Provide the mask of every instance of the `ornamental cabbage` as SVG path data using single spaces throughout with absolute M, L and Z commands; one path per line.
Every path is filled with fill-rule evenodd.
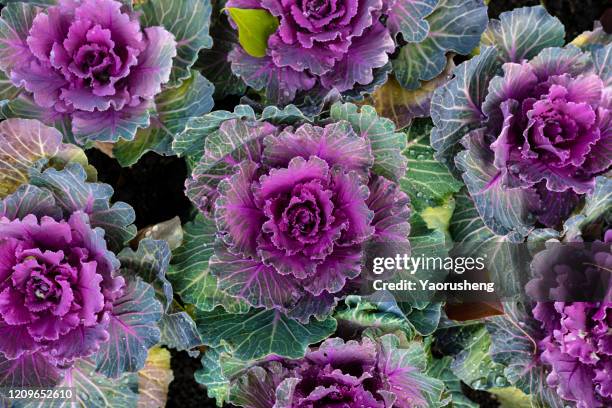
M 598 44 L 585 53 L 573 46 L 562 48 L 555 47 L 563 44 L 563 26 L 540 6 L 515 10 L 501 15 L 501 21 L 493 20 L 484 35 L 480 55 L 458 67 L 454 79 L 436 91 L 432 103 L 432 117 L 437 128 L 432 132 L 432 145 L 437 151 L 437 157 L 461 174 L 481 216 L 489 228 L 501 236 L 513 231 L 525 236 L 536 221 L 547 227 L 559 227 L 586 194 L 592 193 L 596 177 L 608 171 L 612 165 L 612 85 L 606 59 L 612 44 Z M 516 27 L 526 28 L 518 33 Z
M 230 0 L 226 4 L 231 23 L 240 33 L 240 41 L 228 55 L 232 71 L 250 86 L 258 90 L 264 90 L 267 96 L 276 103 L 286 104 L 294 100 L 298 92 L 308 91 L 306 98 L 315 99 L 334 91 L 353 96 L 371 92 L 385 81 L 391 68 L 391 56 L 398 48 L 402 49 L 398 58 L 392 62 L 400 84 L 411 89 L 420 88 L 420 81 L 431 80 L 442 72 L 446 63 L 445 54 L 449 51 L 467 53 L 474 47 L 486 25 L 486 8 L 481 0 L 430 0 L 421 1 L 409 0 Z M 431 59 L 422 58 L 426 52 Z
M 609 229 L 605 235 L 605 242 L 560 244 L 549 243 L 547 249 L 535 255 L 532 268 L 536 277 L 527 286 L 527 292 L 531 298 L 539 300 L 532 309 L 533 317 L 540 323 L 541 331 L 538 343 L 539 360 L 551 369 L 546 378 L 548 386 L 554 388 L 562 399 L 575 402 L 578 408 L 606 407 L 612 405 L 612 380 L 609 373 L 612 368 L 612 282 L 608 276 L 612 266 L 612 233 Z
M 216 222 L 218 241 L 210 265 L 211 273 L 217 277 L 219 289 L 232 296 L 243 299 L 252 306 L 279 310 L 296 319 L 307 321 L 312 315 L 323 316 L 329 313 L 338 299 L 356 288 L 365 258 L 365 247 L 377 241 L 408 244 L 409 198 L 399 188 L 396 181 L 406 170 L 400 154 L 403 133 L 377 134 L 378 144 L 365 132 L 358 135 L 349 122 L 342 120 L 322 126 L 306 124 L 295 127 L 274 125 L 270 122 L 247 119 L 230 119 L 221 124 L 218 131 L 207 139 L 205 153 L 187 184 L 187 194 L 202 211 L 209 212 Z M 388 154 L 398 161 L 395 175 L 382 172 L 376 164 L 381 154 Z M 391 143 L 386 151 L 384 143 Z
M 400 348 L 398 338 L 393 335 L 385 335 L 377 342 L 365 337 L 361 342 L 353 340 L 346 342 L 339 338 L 326 339 L 319 347 L 308 350 L 303 359 L 291 360 L 272 356 L 248 369 L 245 374 L 232 381 L 231 403 L 247 408 L 326 408 L 330 407 L 347 408 L 397 408 L 438 407 L 446 405 L 439 401 L 444 387 L 441 381 L 427 377 L 423 372 L 425 368 L 425 359 L 423 347 L 413 342 L 407 349 Z
M 150 282 L 162 286 L 170 252 L 167 243 L 147 239 L 141 241 L 137 252 L 124 248 L 136 235 L 134 210 L 123 202 L 109 203 L 114 190 L 105 184 L 90 182 L 84 168 L 72 159 L 79 159 L 74 150 L 61 142 L 61 132 L 32 120 L 9 119 L 0 124 L 0 149 L 5 165 L 11 168 L 11 181 L 23 181 L 0 201 L 0 386 L 51 387 L 83 370 L 84 365 L 92 368 L 89 381 L 105 376 L 115 378 L 143 367 L 149 348 L 160 341 L 160 320 L 164 311 Z M 168 282 L 161 291 L 171 300 L 172 289 Z
M 99 349 L 101 343 L 109 340 L 108 328 L 113 302 L 123 295 L 125 288 L 124 278 L 116 276 L 120 261 L 108 250 L 105 241 L 90 227 L 88 215 L 82 212 L 74 212 L 67 221 L 59 221 L 47 216 L 38 218 L 31 214 L 19 219 L 0 218 L 0 256 L 2 260 L 0 294 L 0 351 L 7 359 L 16 359 L 25 354 L 39 353 L 55 365 L 70 365 L 77 358 L 90 356 Z
M 57 4 L 44 9 L 12 3 L 2 13 L 4 29 L 1 33 L 7 45 L 1 48 L 0 67 L 16 86 L 23 87 L 31 94 L 36 105 L 46 111 L 46 122 L 52 123 L 67 118 L 72 119 L 72 130 L 79 140 L 90 134 L 104 133 L 132 138 L 133 134 L 122 127 L 136 123 L 140 126 L 148 124 L 148 111 L 152 106 L 154 97 L 162 90 L 161 86 L 169 80 L 173 57 L 177 55 L 174 35 L 162 27 L 141 27 L 138 16 L 115 0 L 60 0 Z M 20 17 L 15 14 L 25 16 L 24 26 L 10 29 Z

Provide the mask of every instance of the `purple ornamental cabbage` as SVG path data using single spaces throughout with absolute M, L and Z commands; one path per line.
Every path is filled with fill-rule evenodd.
M 0 218 L 0 322 L 0 351 L 7 359 L 12 360 L 28 354 L 38 354 L 54 365 L 64 367 L 70 366 L 77 358 L 90 356 L 98 350 L 101 343 L 108 341 L 109 335 L 107 330 L 114 301 L 122 296 L 125 284 L 124 279 L 116 275 L 119 267 L 119 262 L 113 253 L 107 250 L 105 241 L 100 239 L 89 223 L 89 217 L 84 212 L 74 212 L 67 221 L 57 221 L 50 217 L 29 215 L 21 219 Z
M 291 100 L 297 91 L 310 90 L 318 83 L 326 90 L 335 89 L 341 92 L 352 89 L 356 84 L 367 85 L 373 81 L 373 69 L 383 67 L 389 60 L 389 56 L 395 49 L 394 41 L 388 29 L 379 21 L 391 5 L 381 0 L 310 0 L 300 1 L 274 0 L 250 1 L 246 3 L 242 0 L 229 0 L 226 7 L 257 9 L 264 9 L 279 19 L 279 28 L 268 39 L 267 55 L 262 58 L 251 57 L 241 46 L 236 46 L 228 58 L 235 73 L 239 73 L 242 65 L 255 65 L 279 77 L 279 88 L 287 94 L 285 99 Z M 249 78 L 244 76 L 245 81 L 249 84 Z
M 456 78 L 437 90 L 432 101 L 432 116 L 436 127 L 432 134 L 432 145 L 437 151 L 437 157 L 460 171 L 480 213 L 489 227 L 502 236 L 513 229 L 525 234 L 535 220 L 548 227 L 557 227 L 568 217 L 582 196 L 593 191 L 596 177 L 608 171 L 612 165 L 612 84 L 605 57 L 612 45 L 600 45 L 585 53 L 572 46 L 564 48 L 546 48 L 563 42 L 563 26 L 540 7 L 532 7 L 501 14 L 501 21 L 494 20 L 485 34 L 481 54 L 455 69 Z M 465 150 L 456 155 L 460 139 Z M 512 25 L 526 28 L 520 30 Z
M 223 138 L 218 146 L 210 138 L 202 161 L 187 184 L 188 194 L 199 208 L 212 211 L 220 239 L 216 247 L 216 254 L 210 261 L 211 273 L 218 278 L 219 288 L 230 295 L 244 299 L 252 306 L 279 310 L 305 322 L 313 315 L 322 316 L 330 312 L 336 301 L 358 285 L 366 246 L 375 241 L 407 242 L 409 227 L 409 200 L 396 183 L 373 172 L 374 157 L 370 137 L 357 135 L 348 122 L 342 121 L 321 127 L 308 124 L 281 129 L 269 123 L 232 119 L 223 123 L 218 132 Z M 218 147 L 236 142 L 237 137 L 247 138 L 239 148 L 224 156 L 218 156 Z M 229 172 L 219 183 L 219 169 Z
M 264 362 L 254 366 L 232 383 L 231 403 L 247 408 L 426 408 L 445 406 L 440 401 L 443 385 L 440 380 L 433 379 L 424 375 L 425 356 L 422 347 L 413 345 L 407 349 L 398 348 L 399 340 L 393 335 L 385 335 L 377 343 L 365 337 L 360 343 L 353 340 L 346 342 L 339 338 L 326 339 L 318 348 L 310 349 L 302 359 L 293 360 L 271 357 Z
M 533 315 L 540 324 L 542 333 L 538 345 L 539 360 L 551 369 L 546 378 L 548 386 L 553 388 L 562 399 L 575 402 L 578 408 L 612 407 L 612 311 L 612 282 L 609 277 L 609 272 L 612 268 L 612 232 L 608 230 L 605 243 L 597 242 L 585 245 L 553 243 L 545 250 L 537 254 L 531 266 L 538 277 L 528 284 L 527 291 L 533 299 L 551 299 L 556 301 L 539 301 L 533 309 Z
M 15 37 L 6 42 L 13 45 L 3 49 L 0 67 L 10 78 L 15 85 L 23 87 L 32 94 L 35 103 L 46 111 L 48 123 L 69 116 L 72 120 L 72 129 L 76 136 L 98 133 L 105 127 L 105 133 L 122 133 L 122 126 L 132 123 L 146 124 L 147 112 L 151 107 L 154 96 L 161 91 L 161 85 L 168 82 L 173 58 L 176 54 L 176 43 L 173 35 L 162 27 L 152 27 L 142 28 L 136 14 L 125 11 L 118 0 L 60 0 L 58 4 L 44 9 L 34 9 L 37 13 L 26 30 L 10 31 Z M 3 18 L 9 18 L 8 13 L 3 13 Z

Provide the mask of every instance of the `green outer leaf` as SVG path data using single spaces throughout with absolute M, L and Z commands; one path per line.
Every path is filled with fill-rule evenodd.
M 212 347 L 227 345 L 235 357 L 244 360 L 256 359 L 272 354 L 290 358 L 302 358 L 308 345 L 316 343 L 326 338 L 335 331 L 337 324 L 335 319 L 331 318 L 321 321 L 313 319 L 307 324 L 303 324 L 289 318 L 275 310 L 259 310 L 253 309 L 243 314 L 228 314 L 223 308 L 219 307 L 210 312 L 196 311 L 196 323 L 200 331 L 204 343 Z
M 37 217 L 48 216 L 55 218 L 61 218 L 63 214 L 56 204 L 55 197 L 48 191 L 29 184 L 26 184 L 19 187 L 17 191 L 1 200 L 0 201 L 0 216 L 4 216 L 11 220 L 16 219 L 21 219 L 30 214 L 36 215 Z
M 448 356 L 445 356 L 440 359 L 434 359 L 430 362 L 427 374 L 441 380 L 445 383 L 446 388 L 450 395 L 452 400 L 452 408 L 477 408 L 481 405 L 472 401 L 466 396 L 463 393 L 460 379 L 456 377 L 450 369 L 450 365 L 452 361 L 452 357 Z
M 500 14 L 500 20 L 492 19 L 482 37 L 482 45 L 496 47 L 498 51 L 498 57 L 504 62 L 519 62 L 525 59 L 531 59 L 545 48 L 563 46 L 565 31 L 563 24 L 555 17 L 551 16 L 542 5 L 532 7 L 525 7 L 505 12 Z
M 200 117 L 192 118 L 188 120 L 184 131 L 176 136 L 172 144 L 172 148 L 175 153 L 180 156 L 191 155 L 201 156 L 204 151 L 204 146 L 206 137 L 217 130 L 224 121 L 235 118 L 246 118 L 255 120 L 255 113 L 251 107 L 247 105 L 237 105 L 232 112 L 220 110 L 221 111 L 215 111 Z
M 279 25 L 279 19 L 264 9 L 251 9 L 227 8 L 232 19 L 238 27 L 239 39 L 239 43 L 248 54 L 254 57 L 259 58 L 264 57 L 266 54 L 269 36 L 275 32 Z
M 483 116 L 480 108 L 488 92 L 489 81 L 498 73 L 501 65 L 497 59 L 497 53 L 495 48 L 488 47 L 481 50 L 480 54 L 458 66 L 454 71 L 454 78 L 446 84 L 435 91 L 431 104 L 431 116 L 435 127 L 431 134 L 431 146 L 436 150 L 435 158 L 446 165 L 452 170 L 455 170 L 454 156 L 462 148 L 459 142 L 468 132 L 480 126 Z
M 172 154 L 171 144 L 175 136 L 184 131 L 188 120 L 192 117 L 198 117 L 209 112 L 214 104 L 212 97 L 214 86 L 197 71 L 191 71 L 192 76 L 184 80 L 180 87 L 167 89 L 155 97 L 157 117 L 147 129 L 139 129 L 133 141 L 120 140 L 114 145 L 113 154 L 122 166 L 129 166 L 135 163 L 148 151 L 152 151 L 166 155 Z
M 408 158 L 408 169 L 405 176 L 400 181 L 400 185 L 403 191 L 409 194 L 413 208 L 419 212 L 430 206 L 441 206 L 449 196 L 459 191 L 464 184 L 452 175 L 447 168 L 434 159 L 434 152 L 429 143 L 429 135 L 433 126 L 429 120 L 418 120 L 413 123 L 407 132 L 408 146 L 402 153 Z
M 71 214 L 76 211 L 85 211 L 89 216 L 92 227 L 101 227 L 105 232 L 105 238 L 110 249 L 115 252 L 119 252 L 136 234 L 136 228 L 133 224 L 135 217 L 134 210 L 127 203 L 117 202 L 111 206 L 109 201 L 113 194 L 113 189 L 107 184 L 86 182 L 87 176 L 82 166 L 76 163 L 70 163 L 61 171 L 51 168 L 41 173 L 34 170 L 30 171 L 30 183 L 40 188 L 49 190 L 53 195 L 59 208 L 66 214 Z
M 502 178 L 498 177 L 499 171 L 494 164 L 494 154 L 487 144 L 488 143 L 484 128 L 473 131 L 465 137 L 463 143 L 467 149 L 459 152 L 455 159 L 457 167 L 463 174 L 463 179 L 479 213 L 483 221 L 496 235 L 509 235 L 513 240 L 517 240 L 526 235 L 531 231 L 536 220 L 530 209 L 530 203 L 535 192 L 519 188 L 508 188 L 502 184 Z
M 409 42 L 421 42 L 426 38 L 429 31 L 429 23 L 424 18 L 430 14 L 438 4 L 439 0 L 399 0 L 394 3 L 392 9 L 388 12 L 387 26 L 394 36 L 401 32 L 403 40 Z
M 372 168 L 372 172 L 385 177 L 390 180 L 397 182 L 404 175 L 406 170 L 407 160 L 400 152 L 406 147 L 406 139 L 404 133 L 395 133 L 395 126 L 392 121 L 386 118 L 379 117 L 374 108 L 368 105 L 361 106 L 360 109 L 354 104 L 337 102 L 331 107 L 330 114 L 331 119 L 335 121 L 345 120 L 349 122 L 357 134 L 369 139 L 374 157 L 374 164 Z
M 467 256 L 482 257 L 486 255 L 485 263 L 489 276 L 498 288 L 502 288 L 509 293 L 521 293 L 524 283 L 517 278 L 528 274 L 519 272 L 528 267 L 525 261 L 527 257 L 525 252 L 527 248 L 522 245 L 517 245 L 518 242 L 522 242 L 522 237 L 518 237 L 513 234 L 502 236 L 494 234 L 484 223 L 481 217 L 476 209 L 472 200 L 465 192 L 455 195 L 455 209 L 448 228 L 456 247 L 451 252 L 453 256 Z
M 383 371 L 388 381 L 395 382 L 395 384 L 410 384 L 418 389 L 421 393 L 427 404 L 427 408 L 437 408 L 447 406 L 450 401 L 444 397 L 445 386 L 441 380 L 431 377 L 426 374 L 427 364 L 426 352 L 422 343 L 414 341 L 409 343 L 406 347 L 400 347 L 400 341 L 398 337 L 394 335 L 385 335 L 380 340 L 381 346 L 380 346 L 378 366 L 381 371 Z M 403 391 L 405 394 L 408 390 L 402 390 Z M 405 369 L 409 367 L 414 369 Z
M 172 284 L 164 277 L 169 265 L 171 254 L 168 244 L 162 240 L 143 239 L 139 243 L 136 252 L 130 248 L 126 248 L 120 252 L 117 256 L 121 264 L 121 275 L 133 277 L 138 276 L 155 288 L 156 296 L 163 306 L 164 311 L 168 310 L 173 300 Z
M 428 305 L 422 309 L 416 307 L 412 308 L 411 312 L 407 317 L 419 334 L 426 336 L 430 335 L 437 329 L 441 316 L 441 312 L 442 304 L 438 302 L 426 304 Z
M 202 368 L 196 371 L 194 375 L 195 380 L 206 387 L 208 397 L 216 400 L 218 406 L 221 407 L 229 399 L 230 383 L 229 379 L 224 374 L 221 364 L 220 358 L 223 353 L 228 351 L 225 346 L 220 346 L 215 348 L 208 348 L 201 359 Z
M 115 379 L 126 371 L 132 372 L 137 371 L 145 365 L 148 349 L 160 341 L 160 331 L 157 325 L 162 315 L 162 306 L 155 298 L 154 288 L 138 277 L 134 280 L 130 280 L 126 284 L 123 296 L 114 301 L 112 314 L 108 328 L 110 337 L 108 341 L 101 344 L 99 351 L 95 356 L 96 371 Z
M 95 365 L 90 361 L 81 358 L 67 373 L 62 381 L 56 387 L 74 387 L 76 395 L 75 401 L 44 400 L 29 402 L 17 406 L 24 408 L 73 408 L 80 407 L 85 408 L 135 407 L 138 400 L 138 395 L 130 386 L 135 374 L 129 373 L 124 375 L 118 379 L 110 379 L 100 374 L 95 372 Z
M 177 43 L 177 55 L 174 60 L 168 87 L 175 87 L 180 85 L 182 81 L 190 77 L 190 69 L 196 60 L 201 49 L 212 47 L 212 39 L 209 34 L 209 28 L 212 9 L 211 2 L 202 0 L 184 0 L 178 1 L 156 0 L 147 0 L 142 6 L 143 13 L 142 18 L 143 26 L 163 26 L 174 35 Z
M 539 324 L 527 315 L 523 305 L 516 303 L 507 302 L 504 306 L 506 314 L 502 316 L 497 316 L 489 319 L 486 324 L 487 329 L 490 333 L 492 342 L 490 352 L 493 361 L 505 366 L 504 374 L 509 382 L 524 392 L 532 395 L 533 400 L 532 407 L 553 408 L 562 408 L 567 405 L 560 398 L 553 387 L 548 386 L 546 379 L 548 373 L 546 367 L 537 361 L 537 338 L 536 334 L 539 330 Z
M 457 377 L 474 389 L 483 390 L 494 387 L 501 387 L 509 385 L 503 374 L 503 366 L 494 362 L 489 353 L 489 348 L 491 344 L 491 339 L 489 333 L 483 325 L 473 326 L 466 326 L 462 329 L 470 330 L 470 334 L 461 345 L 462 350 L 455 356 L 450 368 Z
M 374 330 L 379 335 L 389 334 L 400 330 L 410 339 L 414 338 L 415 332 L 414 328 L 405 316 L 401 312 L 394 301 L 384 303 L 373 301 L 367 297 L 351 295 L 344 300 L 346 308 L 335 313 L 334 316 L 338 321 L 344 321 L 352 327 L 356 326 L 365 329 Z
M 0 122 L 0 199 L 13 192 L 21 185 L 27 183 L 29 179 L 28 173 L 30 168 L 41 159 L 49 159 L 64 150 L 72 149 L 71 147 L 62 143 L 62 135 L 56 129 L 48 127 L 37 121 L 25 119 L 11 119 Z
M 7 76 L 10 76 L 10 72 L 15 64 L 16 65 L 27 63 L 29 55 L 28 46 L 26 40 L 35 17 L 40 10 L 33 2 L 12 2 L 3 7 L 1 12 L 0 27 L 0 66 Z M 28 51 L 19 54 L 16 60 L 10 57 L 16 54 L 15 49 L 24 49 Z
M 594 191 L 586 196 L 585 200 L 585 204 L 580 213 L 573 216 L 566 221 L 564 225 L 564 235 L 566 241 L 576 241 L 582 234 L 582 230 L 602 217 L 608 218 L 608 222 L 612 221 L 612 178 L 604 176 L 600 176 L 595 179 L 596 182 Z
M 487 22 L 487 10 L 482 0 L 440 0 L 436 8 L 426 19 L 430 27 L 428 37 L 421 42 L 405 44 L 400 50 L 398 55 L 392 62 L 394 74 L 400 84 L 404 87 L 410 89 L 416 89 L 420 87 L 420 81 L 433 79 L 443 71 L 446 65 L 446 53 L 452 51 L 463 55 L 470 53 L 478 44 L 481 34 L 485 30 Z
M 174 251 L 171 267 L 167 274 L 168 279 L 173 283 L 176 292 L 184 302 L 191 304 L 204 311 L 212 311 L 215 307 L 220 305 L 230 312 L 237 313 L 245 312 L 249 309 L 247 305 L 232 298 L 217 289 L 217 279 L 209 273 L 209 258 L 213 255 L 216 230 L 216 225 L 213 221 L 199 214 L 193 222 L 185 224 L 183 243 L 179 248 Z
M 160 343 L 168 347 L 179 351 L 192 349 L 203 344 L 195 323 L 189 314 L 184 311 L 177 311 L 173 310 L 171 314 L 167 313 L 163 315 L 159 323 L 159 327 L 161 332 L 161 336 Z
M 4 72 L 0 71 L 0 100 L 10 100 L 15 98 L 22 90 L 16 87 L 15 87 L 7 76 Z

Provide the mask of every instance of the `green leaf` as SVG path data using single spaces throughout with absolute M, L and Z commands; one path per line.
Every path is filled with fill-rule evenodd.
M 163 26 L 174 35 L 177 43 L 177 56 L 175 57 L 168 86 L 173 87 L 178 86 L 192 75 L 190 69 L 196 60 L 201 49 L 212 47 L 212 39 L 209 34 L 209 29 L 212 7 L 210 1 L 194 0 L 168 1 L 164 0 L 148 0 L 142 4 L 142 16 L 143 26 Z
M 120 407 L 135 407 L 138 400 L 138 394 L 132 389 L 131 384 L 134 380 L 135 374 L 130 373 L 124 375 L 118 379 L 110 379 L 101 374 L 95 372 L 95 366 L 91 361 L 84 359 L 80 359 L 65 374 L 62 382 L 60 382 L 56 387 L 74 387 L 75 396 L 75 400 L 42 400 L 29 402 L 19 406 L 23 408 L 73 408 L 78 407 L 97 408 Z
M 227 8 L 232 19 L 238 27 L 239 37 L 239 43 L 249 55 L 259 58 L 266 56 L 268 37 L 276 31 L 279 25 L 278 18 L 274 16 L 264 9 L 251 9 Z
M 461 380 L 455 376 L 450 367 L 453 358 L 449 356 L 445 356 L 440 359 L 433 359 L 430 363 L 427 374 L 433 377 L 442 380 L 445 384 L 446 388 L 450 395 L 452 400 L 452 408 L 478 408 L 480 405 L 475 402 L 471 401 L 468 397 L 463 394 Z
M 569 218 L 564 224 L 564 237 L 566 241 L 576 241 L 583 235 L 583 231 L 598 220 L 602 218 L 609 223 L 612 221 L 612 178 L 604 176 L 600 176 L 595 179 L 595 187 L 594 191 L 586 196 L 585 201 L 585 205 L 579 213 Z M 594 239 L 601 239 L 601 237 L 594 237 Z
M 434 11 L 425 19 L 429 25 L 429 34 L 422 42 L 408 43 L 401 48 L 398 55 L 392 62 L 394 74 L 401 85 L 409 89 L 416 89 L 420 87 L 420 81 L 426 81 L 431 80 L 440 74 L 446 65 L 448 51 L 466 55 L 472 51 L 478 44 L 481 34 L 485 30 L 487 22 L 487 9 L 483 4 L 482 0 L 440 0 Z
M 122 166 L 130 166 L 137 162 L 146 152 L 151 151 L 165 155 L 172 154 L 171 144 L 175 136 L 184 131 L 188 120 L 192 117 L 198 117 L 209 112 L 214 104 L 212 97 L 214 90 L 213 85 L 197 71 L 191 71 L 191 76 L 183 81 L 179 87 L 167 89 L 155 97 L 157 115 L 150 127 L 138 129 L 135 139 L 130 141 L 120 140 L 113 146 L 113 154 Z
M 484 263 L 489 276 L 497 288 L 503 288 L 506 293 L 513 294 L 522 293 L 524 282 L 520 278 L 529 275 L 525 272 L 528 265 L 527 247 L 517 243 L 522 242 L 522 237 L 517 237 L 513 234 L 505 235 L 497 235 L 485 225 L 470 196 L 463 192 L 455 196 L 455 210 L 450 221 L 449 231 L 455 244 L 452 254 L 456 256 L 462 256 L 485 257 Z
M 566 406 L 559 396 L 554 388 L 549 386 L 547 382 L 548 368 L 539 362 L 537 346 L 540 330 L 539 322 L 529 317 L 523 304 L 511 302 L 504 303 L 505 315 L 492 317 L 487 321 L 486 326 L 491 336 L 491 344 L 490 353 L 493 361 L 504 366 L 504 375 L 511 384 L 532 397 L 532 407 L 561 408 Z
M 457 152 L 462 149 L 460 141 L 468 132 L 480 126 L 482 113 L 478 107 L 483 103 L 488 92 L 489 81 L 498 73 L 501 65 L 497 59 L 496 49 L 489 47 L 481 50 L 480 54 L 458 66 L 454 71 L 454 79 L 437 89 L 434 93 L 431 104 L 431 116 L 435 126 L 431 134 L 431 145 L 436 151 L 435 158 L 451 169 L 455 168 L 454 158 Z
M 426 208 L 439 206 L 444 204 L 449 196 L 459 191 L 464 184 L 455 178 L 448 169 L 434 158 L 434 151 L 429 142 L 429 135 L 433 127 L 430 120 L 423 119 L 414 122 L 407 132 L 408 146 L 403 152 L 408 161 L 408 168 L 406 174 L 400 181 L 400 186 L 410 197 L 412 206 L 419 213 Z
M 204 151 L 205 141 L 208 135 L 218 130 L 221 124 L 227 120 L 237 118 L 242 118 L 256 120 L 255 113 L 251 107 L 247 105 L 237 105 L 232 112 L 220 110 L 212 112 L 208 114 L 188 120 L 183 132 L 176 136 L 172 146 L 173 151 L 179 156 L 192 155 L 201 156 Z
M 498 58 L 504 62 L 520 62 L 525 59 L 529 60 L 538 54 L 541 50 L 551 47 L 560 47 L 564 45 L 565 30 L 562 23 L 555 17 L 551 16 L 542 5 L 532 7 L 524 7 L 501 13 L 499 20 L 492 19 L 482 37 L 482 44 L 486 46 L 494 46 L 498 51 Z
M 117 252 L 123 249 L 125 244 L 133 239 L 136 234 L 136 228 L 133 224 L 135 217 L 134 210 L 127 203 L 117 202 L 111 205 L 110 200 L 113 194 L 113 189 L 107 184 L 87 182 L 87 174 L 81 165 L 76 163 L 70 163 L 61 171 L 50 168 L 41 173 L 33 170 L 30 173 L 30 183 L 40 188 L 45 189 L 52 193 L 60 209 L 66 214 L 71 214 L 77 211 L 83 211 L 87 213 L 92 227 L 101 227 L 105 232 L 104 238 L 112 251 Z
M 36 120 L 20 119 L 8 119 L 0 123 L 0 199 L 13 192 L 21 185 L 27 183 L 29 179 L 29 169 L 37 162 L 42 159 L 50 159 L 61 154 L 65 156 L 72 156 L 75 150 L 81 150 L 74 146 L 67 145 L 62 143 L 62 134 L 54 128 L 46 126 Z
M 457 377 L 474 389 L 485 390 L 494 387 L 501 387 L 509 385 L 503 374 L 504 367 L 494 362 L 489 354 L 489 350 L 491 343 L 491 338 L 486 328 L 482 325 L 474 325 L 470 326 L 464 326 L 461 330 L 469 330 L 469 336 L 465 337 L 465 341 L 461 343 L 462 350 L 455 356 L 450 368 Z
M 209 258 L 213 255 L 216 230 L 216 225 L 213 221 L 199 214 L 193 222 L 185 224 L 183 243 L 179 248 L 174 251 L 171 268 L 168 272 L 167 276 L 174 286 L 176 293 L 180 295 L 183 301 L 194 306 L 203 311 L 212 311 L 216 306 L 220 305 L 230 312 L 239 313 L 248 311 L 248 306 L 223 293 L 217 289 L 217 279 L 209 273 Z
M 0 216 L 6 217 L 11 220 L 17 219 L 21 219 L 30 214 L 36 215 L 37 217 L 48 216 L 55 218 L 60 218 L 63 216 L 61 209 L 57 208 L 56 202 L 54 196 L 47 190 L 28 184 L 24 184 L 18 188 L 15 192 L 6 197 L 0 201 Z
M 112 312 L 108 328 L 109 340 L 101 344 L 99 351 L 95 354 L 96 371 L 109 377 L 116 378 L 125 372 L 136 372 L 144 366 L 148 349 L 160 341 L 160 331 L 157 325 L 162 315 L 162 306 L 155 298 L 154 288 L 138 277 L 127 282 L 123 296 L 114 301 Z
M 186 311 L 182 311 L 178 306 L 174 306 L 169 313 L 163 315 L 159 322 L 159 326 L 161 334 L 160 344 L 172 349 L 175 349 L 179 351 L 192 349 L 203 344 L 194 321 Z
M 0 71 L 0 100 L 10 100 L 15 98 L 22 90 L 14 86 L 12 82 L 6 75 L 4 72 Z
M 346 308 L 338 311 L 333 316 L 342 324 L 347 324 L 352 328 L 369 329 L 370 333 L 375 332 L 377 336 L 402 331 L 408 339 L 412 339 L 415 334 L 414 328 L 400 310 L 392 299 L 386 299 L 379 302 L 371 297 L 366 297 L 351 295 L 345 299 Z
M 427 36 L 429 29 L 429 23 L 423 18 L 431 14 L 439 0 L 399 0 L 393 4 L 392 8 L 388 13 L 387 26 L 394 36 L 401 32 L 403 39 L 407 42 L 419 42 L 424 40 Z
M 406 147 L 406 141 L 405 134 L 401 133 L 395 132 L 395 126 L 392 121 L 386 118 L 379 117 L 374 107 L 367 105 L 361 106 L 360 109 L 354 104 L 337 102 L 331 107 L 330 114 L 331 118 L 336 121 L 345 120 L 349 122 L 357 134 L 370 140 L 374 162 L 372 170 L 375 173 L 383 176 L 390 180 L 397 182 L 405 174 L 407 159 L 400 153 Z
M 220 347 L 208 348 L 201 359 L 202 369 L 197 370 L 194 375 L 195 380 L 206 387 L 208 397 L 215 399 L 220 408 L 224 403 L 228 401 L 230 392 L 230 381 L 224 374 L 221 363 L 221 355 L 229 350 L 224 346 L 218 346 Z
M 612 43 L 612 33 L 607 33 L 602 26 L 601 22 L 595 21 L 594 27 L 592 31 L 586 31 L 574 39 L 570 44 L 580 48 L 584 50 L 591 50 L 596 49 L 602 46 Z
M 272 354 L 290 358 L 302 358 L 308 345 L 316 343 L 328 337 L 335 331 L 337 323 L 332 317 L 322 321 L 313 319 L 306 325 L 287 317 L 276 310 L 253 309 L 246 313 L 240 314 L 232 314 L 225 311 L 221 306 L 210 312 L 196 311 L 196 323 L 200 331 L 204 343 L 212 347 L 227 346 L 235 357 L 244 360 L 257 359 Z

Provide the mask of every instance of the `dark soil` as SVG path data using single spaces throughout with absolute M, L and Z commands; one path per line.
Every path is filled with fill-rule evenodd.
M 191 207 L 190 202 L 184 194 L 184 183 L 187 176 L 187 167 L 183 159 L 175 157 L 163 157 L 153 153 L 146 154 L 133 166 L 129 168 L 123 168 L 113 159 L 96 149 L 91 149 L 86 152 L 90 162 L 98 171 L 99 181 L 110 184 L 115 189 L 114 200 L 126 202 L 134 208 L 137 215 L 136 224 L 139 229 L 154 224 L 168 220 L 178 215 L 182 221 L 187 221 Z
M 140 228 L 170 219 L 179 214 L 182 221 L 188 220 L 191 208 L 190 203 L 183 193 L 184 184 L 187 174 L 186 163 L 181 159 L 161 156 L 151 153 L 144 156 L 137 164 L 130 168 L 121 168 L 114 160 L 97 150 L 93 149 L 87 152 L 90 162 L 98 169 L 100 181 L 110 184 L 115 188 L 114 199 L 127 202 L 135 209 L 137 216 L 136 225 Z M 545 4 L 550 13 L 559 18 L 566 26 L 566 40 L 570 41 L 582 32 L 592 29 L 594 21 L 602 18 L 605 26 L 612 26 L 612 11 L 608 8 L 612 6 L 612 0 L 546 0 Z M 192 358 L 185 352 L 172 352 L 172 367 L 175 379 L 170 386 L 167 408 L 212 408 L 216 406 L 214 400 L 209 399 L 204 388 L 195 381 L 194 373 L 200 366 L 199 359 Z M 489 17 L 498 17 L 501 12 L 524 6 L 540 4 L 540 0 L 491 0 L 489 7 Z M 483 408 L 495 408 L 500 405 L 489 393 L 477 391 L 465 386 L 464 393 Z M 238 98 L 216 101 L 215 109 L 224 109 L 233 110 Z M 609 13 L 602 17 L 607 8 Z

